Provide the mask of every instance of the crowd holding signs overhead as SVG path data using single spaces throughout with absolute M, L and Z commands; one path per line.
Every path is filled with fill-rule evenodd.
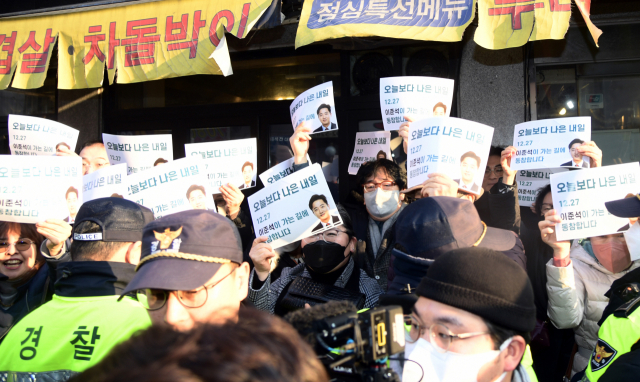
M 309 158 L 309 141 L 339 128 L 331 81 L 303 92 L 291 105 L 291 157 L 259 175 L 256 138 L 185 144 L 186 158 L 173 159 L 172 135 L 123 136 L 103 134 L 103 141 L 86 142 L 76 155 L 77 129 L 29 116 L 9 116 L 11 154 L 0 159 L 0 380 L 157 380 L 161 376 L 177 379 L 207 370 L 242 370 L 247 380 L 315 381 L 342 380 L 447 381 L 607 381 L 638 358 L 640 287 L 640 167 L 637 162 L 602 167 L 602 152 L 591 139 L 591 118 L 577 117 L 526 122 L 515 126 L 512 147 L 492 147 L 493 127 L 450 116 L 454 81 L 425 77 L 381 78 L 380 97 L 384 130 L 358 133 L 348 171 L 358 182 L 343 204 L 334 198 L 322 167 Z M 397 165 L 391 152 L 391 130 L 397 130 L 407 156 L 406 167 Z M 200 380 L 237 380 L 218 376 Z

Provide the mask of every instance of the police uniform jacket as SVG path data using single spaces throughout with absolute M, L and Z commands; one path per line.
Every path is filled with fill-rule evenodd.
M 589 358 L 596 343 L 599 328 L 598 323 L 609 300 L 605 295 L 614 281 L 634 269 L 638 268 L 640 264 L 636 261 L 625 271 L 613 274 L 601 265 L 595 258 L 590 256 L 581 246 L 577 245 L 570 250 L 571 263 L 566 267 L 555 267 L 552 259 L 546 264 L 548 301 L 548 315 L 553 324 L 560 329 L 573 328 L 578 351 L 574 358 L 572 374 L 585 369 L 588 364 Z
M 39 380 L 64 381 L 99 362 L 116 345 L 128 339 L 136 331 L 147 328 L 151 323 L 147 311 L 134 299 L 127 297 L 119 300 L 120 294 L 134 275 L 134 265 L 116 262 L 80 261 L 61 264 L 58 268 L 54 294 L 52 300 L 26 316 L 11 329 L 0 346 L 0 381 L 13 381 L 17 382 Z
M 0 344 L 4 338 L 12 327 L 16 325 L 19 321 L 29 313 L 38 307 L 51 299 L 54 292 L 54 285 L 57 265 L 66 262 L 70 260 L 70 253 L 66 250 L 69 246 L 71 241 L 67 240 L 61 254 L 55 258 L 49 257 L 49 253 L 44 241 L 42 244 L 41 250 L 47 260 L 32 277 L 30 280 L 15 289 L 16 295 L 11 303 L 7 304 L 3 302 L 0 306 Z M 8 281 L 0 281 L 0 283 L 8 283 Z

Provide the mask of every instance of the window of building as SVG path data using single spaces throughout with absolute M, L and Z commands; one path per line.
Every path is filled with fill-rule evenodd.
M 284 100 L 292 100 L 304 91 L 321 83 L 334 81 L 334 96 L 340 97 L 340 53 L 327 53 L 322 54 L 297 55 L 280 57 L 236 59 L 232 58 L 233 75 L 226 77 L 219 75 L 197 75 L 131 84 L 119 84 L 115 87 L 117 94 L 117 108 L 122 110 L 131 109 L 237 103 Z
M 212 142 L 242 139 L 251 138 L 251 126 L 226 126 L 223 127 L 194 128 L 190 130 L 190 143 Z
M 575 116 L 591 116 L 592 139 L 603 152 L 603 165 L 608 165 L 640 161 L 640 94 L 637 90 L 640 86 L 640 61 L 587 64 L 538 68 L 536 78 L 536 104 L 537 120 L 544 119 Z

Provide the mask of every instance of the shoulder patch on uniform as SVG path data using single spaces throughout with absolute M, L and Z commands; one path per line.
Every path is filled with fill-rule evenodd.
M 590 361 L 591 372 L 595 372 L 605 367 L 614 359 L 618 352 L 606 342 L 599 338 L 593 351 Z

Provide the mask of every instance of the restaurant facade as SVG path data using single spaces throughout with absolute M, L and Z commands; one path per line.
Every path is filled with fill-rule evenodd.
M 604 152 L 604 165 L 640 161 L 640 50 L 636 44 L 640 31 L 640 4 L 635 1 L 593 2 L 590 19 L 604 32 L 596 45 L 580 14 L 573 8 L 569 29 L 564 39 L 529 42 L 520 47 L 492 50 L 481 47 L 472 39 L 478 22 L 470 22 L 460 42 L 444 42 L 378 37 L 346 37 L 321 41 L 295 49 L 295 43 L 302 1 L 285 1 L 278 4 L 271 21 L 239 38 L 230 34 L 226 36 L 233 75 L 193 75 L 131 83 L 110 83 L 106 70 L 102 87 L 68 90 L 59 88 L 58 60 L 51 60 L 43 86 L 33 89 L 8 88 L 0 92 L 0 149 L 8 153 L 8 114 L 21 114 L 53 119 L 80 130 L 79 144 L 101 138 L 101 134 L 173 134 L 174 159 L 184 157 L 184 143 L 257 138 L 258 174 L 291 156 L 288 140 L 292 133 L 289 105 L 297 95 L 314 86 L 329 81 L 333 84 L 339 130 L 313 136 L 309 153 L 312 160 L 326 167 L 325 174 L 344 202 L 356 178 L 347 174 L 347 164 L 353 153 L 356 132 L 382 130 L 378 79 L 393 76 L 429 76 L 455 79 L 451 116 L 480 122 L 496 128 L 492 144 L 506 146 L 512 143 L 514 125 L 525 121 L 572 116 L 592 116 L 592 138 Z M 50 13 L 78 12 L 87 7 L 126 7 L 137 2 L 119 1 L 74 2 L 70 1 L 33 1 L 9 6 L 0 13 L 0 22 Z M 393 131 L 391 149 L 395 160 L 400 163 L 406 160 L 399 137 Z M 56 46 L 51 55 L 67 54 Z

